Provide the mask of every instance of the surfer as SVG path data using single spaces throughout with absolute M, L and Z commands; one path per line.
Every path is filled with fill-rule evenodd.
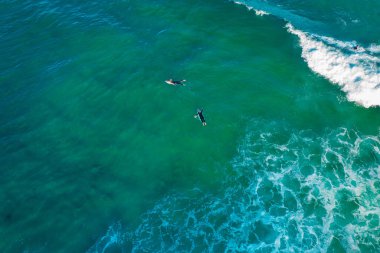
M 180 85 L 185 86 L 184 82 L 187 80 L 180 80 L 176 81 L 172 79 L 168 79 L 170 80 L 166 80 L 165 82 L 171 85 L 175 85 L 173 86 Z
M 201 120 L 203 126 L 206 126 L 206 122 L 204 117 L 203 114 L 203 109 L 197 109 L 197 114 L 194 115 L 194 118 L 198 118 L 197 117 Z
M 352 49 L 357 50 L 358 49 L 358 45 L 356 45 L 352 47 L 354 48 Z

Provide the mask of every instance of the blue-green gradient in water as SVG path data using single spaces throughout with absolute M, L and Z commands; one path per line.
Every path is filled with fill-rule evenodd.
M 7 1 L 0 2 L 0 88 L 0 165 L 0 252 L 318 252 L 379 252 L 380 220 L 379 52 L 379 10 L 377 1 L 363 1 L 360 8 L 353 8 L 353 1 L 241 1 L 244 5 L 222 0 L 193 1 L 155 0 L 137 1 Z M 169 78 L 187 78 L 186 86 L 170 86 L 163 82 Z M 197 108 L 203 108 L 207 123 L 205 128 L 193 116 Z

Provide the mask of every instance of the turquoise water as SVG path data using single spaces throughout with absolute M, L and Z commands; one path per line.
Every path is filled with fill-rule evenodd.
M 380 135 L 380 70 L 379 4 L 375 1 L 361 1 L 360 8 L 351 1 L 224 1 L 220 0 L 194 1 L 149 0 L 143 1 L 6 1 L 0 2 L 0 57 L 0 107 L 0 168 L 0 252 L 378 252 L 380 248 Z M 169 78 L 187 79 L 186 86 L 169 86 L 163 82 Z M 203 108 L 207 127 L 192 117 L 198 108 Z

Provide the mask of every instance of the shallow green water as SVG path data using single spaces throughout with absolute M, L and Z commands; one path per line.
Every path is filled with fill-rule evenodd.
M 1 252 L 98 252 L 104 251 L 165 252 L 221 252 L 229 249 L 238 252 L 268 252 L 275 250 L 346 252 L 352 251 L 375 252 L 380 247 L 378 239 L 379 147 L 378 128 L 380 121 L 378 108 L 365 108 L 347 100 L 344 92 L 324 78 L 311 71 L 303 59 L 298 37 L 287 32 L 285 21 L 273 16 L 257 16 L 243 6 L 229 2 L 212 0 L 206 1 L 115 1 L 108 3 L 31 2 L 9 1 L 0 4 L 7 26 L 2 32 L 2 56 L 0 84 L 3 92 L 0 96 L 1 146 L 0 237 L 7 239 L 0 242 Z M 171 77 L 188 79 L 185 87 L 172 87 L 162 81 Z M 197 108 L 203 108 L 207 123 L 205 128 L 193 116 Z

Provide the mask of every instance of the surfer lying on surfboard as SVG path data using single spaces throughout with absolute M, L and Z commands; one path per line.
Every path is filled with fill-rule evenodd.
M 194 118 L 198 118 L 197 117 L 201 120 L 203 126 L 206 126 L 207 125 L 205 119 L 203 115 L 203 109 L 197 109 L 197 114 L 194 115 Z
M 172 79 L 168 79 L 170 80 L 166 80 L 165 82 L 171 85 L 175 85 L 173 86 L 180 85 L 185 86 L 185 84 L 183 82 L 187 81 L 185 80 L 180 80 L 176 81 Z

